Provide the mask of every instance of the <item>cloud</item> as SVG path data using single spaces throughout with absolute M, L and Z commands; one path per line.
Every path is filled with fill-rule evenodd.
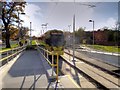
M 46 23 L 48 23 L 48 30 L 53 29 L 69 30 L 68 29 L 68 25 L 71 25 L 71 30 L 72 32 L 73 20 L 73 15 L 75 12 L 76 18 L 76 28 L 82 27 L 86 27 L 86 30 L 92 30 L 92 24 L 87 21 L 90 19 L 96 20 L 95 21 L 95 29 L 104 28 L 102 27 L 106 26 L 110 28 L 114 27 L 116 21 L 114 17 L 115 16 L 109 16 L 104 18 L 104 16 L 98 16 L 101 18 L 94 19 L 94 18 L 96 14 L 96 9 L 92 8 L 87 7 L 89 6 L 83 5 L 79 5 L 79 3 L 73 4 L 75 3 L 70 2 L 66 2 L 52 3 L 42 3 L 38 2 L 40 3 L 30 3 L 27 5 L 25 10 L 26 16 L 23 17 L 23 20 L 25 20 L 25 26 L 26 24 L 29 28 L 30 26 L 30 20 L 32 23 L 32 29 L 36 30 L 33 33 L 32 31 L 32 35 L 39 35 L 42 29 L 41 26 L 41 24 Z M 84 4 L 95 4 L 93 3 L 85 3 L 81 2 Z M 75 9 L 74 7 L 75 5 Z
M 108 26 L 111 27 L 109 26 L 113 27 L 114 27 L 114 26 L 116 22 L 117 21 L 113 18 L 109 18 L 106 23 L 107 23 Z
M 112 17 L 109 18 L 105 21 L 107 22 L 96 23 L 96 29 L 99 29 L 104 27 L 105 26 L 109 28 L 114 28 L 115 26 L 115 24 L 117 20 Z
M 34 34 L 38 35 L 41 31 L 39 30 L 42 30 L 41 25 L 43 23 L 48 23 L 48 30 L 53 29 L 63 29 L 61 30 L 66 29 L 66 30 L 68 29 L 68 25 L 71 25 L 72 26 L 73 21 L 73 15 L 75 12 L 76 18 L 76 28 L 81 27 L 85 27 L 86 21 L 87 23 L 89 19 L 93 16 L 94 10 L 93 8 L 89 8 L 88 6 L 83 5 L 79 5 L 79 3 L 73 4 L 75 3 L 69 2 L 65 3 L 66 2 L 62 3 L 49 3 L 47 7 L 47 9 L 43 8 L 39 8 L 41 7 L 36 4 L 28 4 L 25 10 L 26 15 L 30 17 L 28 18 L 24 17 L 25 23 L 29 28 L 30 24 L 29 26 L 30 20 L 32 23 L 32 27 L 36 31 L 32 32 L 32 36 Z M 44 12 L 42 11 L 46 12 L 46 14 L 41 12 Z M 71 30 L 72 28 L 71 26 Z
M 29 18 L 35 18 L 37 14 L 38 15 L 42 15 L 41 12 L 41 8 L 38 6 L 34 4 L 28 4 L 25 9 L 26 14 L 32 17 Z
M 41 22 L 40 17 L 42 17 L 41 8 L 38 6 L 34 4 L 27 4 L 26 9 L 25 7 L 25 11 L 26 15 L 24 16 L 22 16 L 22 18 L 24 21 L 24 25 L 28 27 L 30 27 L 30 22 L 32 22 L 32 29 L 36 30 L 32 32 L 32 35 L 37 35 L 40 31 L 39 30 L 41 27 L 40 22 L 41 24 L 40 20 Z
M 88 22 L 89 19 L 93 16 L 94 10 L 93 8 L 90 8 L 88 6 L 85 6 L 85 5 L 80 5 L 79 3 L 77 3 L 74 5 L 74 3 L 68 2 L 66 4 L 64 1 L 63 3 L 59 3 L 56 6 L 55 3 L 52 4 L 52 3 L 50 3 L 51 4 L 49 7 L 51 7 L 48 9 L 53 8 L 52 10 L 48 10 L 49 12 L 48 14 L 49 14 L 49 19 L 48 18 L 46 22 L 48 22 L 49 23 L 49 26 L 56 28 L 59 27 L 60 29 L 65 29 L 68 28 L 68 26 L 70 24 L 72 25 L 73 22 L 73 16 L 75 14 L 76 17 L 76 28 L 84 26 L 86 22 Z M 49 14 L 51 12 L 51 14 Z
M 74 2 L 74 0 L 33 0 L 35 1 L 31 0 L 25 0 L 28 2 Z M 75 2 L 118 2 L 120 0 L 75 0 Z

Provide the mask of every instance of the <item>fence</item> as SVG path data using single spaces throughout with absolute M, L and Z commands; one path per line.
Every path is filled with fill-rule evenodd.
M 4 65 L 14 58 L 15 56 L 24 50 L 25 50 L 26 46 L 22 46 L 22 47 L 15 48 L 8 50 L 0 51 L 1 56 L 0 61 L 0 65 L 1 63 L 0 67 Z

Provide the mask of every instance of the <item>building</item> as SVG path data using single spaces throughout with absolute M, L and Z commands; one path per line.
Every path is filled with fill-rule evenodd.
M 71 46 L 73 43 L 73 34 L 69 32 L 64 32 L 65 44 L 67 46 Z
M 108 42 L 108 35 L 106 31 L 98 30 L 99 31 L 94 31 L 94 37 L 95 41 L 94 39 L 95 43 L 95 44 L 106 45 Z

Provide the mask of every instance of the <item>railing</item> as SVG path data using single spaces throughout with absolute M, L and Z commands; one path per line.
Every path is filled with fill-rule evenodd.
M 1 56 L 0 61 L 1 64 L 0 67 L 6 64 L 7 63 L 12 59 L 18 54 L 24 50 L 25 50 L 26 46 L 24 46 L 20 47 L 11 49 L 8 50 L 0 51 Z
M 59 69 L 58 69 L 58 60 L 59 60 L 59 54 L 57 52 L 54 52 L 54 51 L 51 52 L 37 45 L 38 48 L 39 48 L 38 50 L 41 52 L 45 59 L 46 59 L 46 61 L 49 63 L 49 65 L 52 67 L 52 76 L 53 76 L 53 72 L 54 72 L 54 67 L 56 67 L 56 78 L 58 83 L 58 73 L 59 73 Z M 49 58 L 48 55 L 52 55 L 52 63 L 49 61 Z M 56 59 L 56 64 L 54 64 L 54 55 L 56 55 L 57 56 L 57 59 Z M 42 50 L 40 51 L 40 50 Z M 40 49 L 40 50 L 39 50 Z M 42 52 L 41 51 L 42 51 Z

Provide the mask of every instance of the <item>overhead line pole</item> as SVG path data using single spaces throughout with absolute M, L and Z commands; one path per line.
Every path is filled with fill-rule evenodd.
M 73 61 L 75 61 L 75 0 L 74 1 L 74 9 L 73 22 Z
M 75 61 L 75 0 L 74 0 L 74 15 L 73 15 L 73 61 Z M 81 4 L 80 5 L 85 5 L 85 6 L 88 6 L 93 8 L 93 7 L 97 7 L 95 5 Z M 94 22 L 93 22 L 93 30 L 94 30 Z M 94 43 L 94 41 L 93 42 Z M 93 34 L 94 34 L 94 33 Z M 93 35 L 94 36 L 94 35 Z
M 74 13 L 73 20 L 73 62 L 75 58 L 75 15 Z
M 32 45 L 32 41 L 31 32 L 31 26 L 32 22 L 30 22 L 30 45 Z

